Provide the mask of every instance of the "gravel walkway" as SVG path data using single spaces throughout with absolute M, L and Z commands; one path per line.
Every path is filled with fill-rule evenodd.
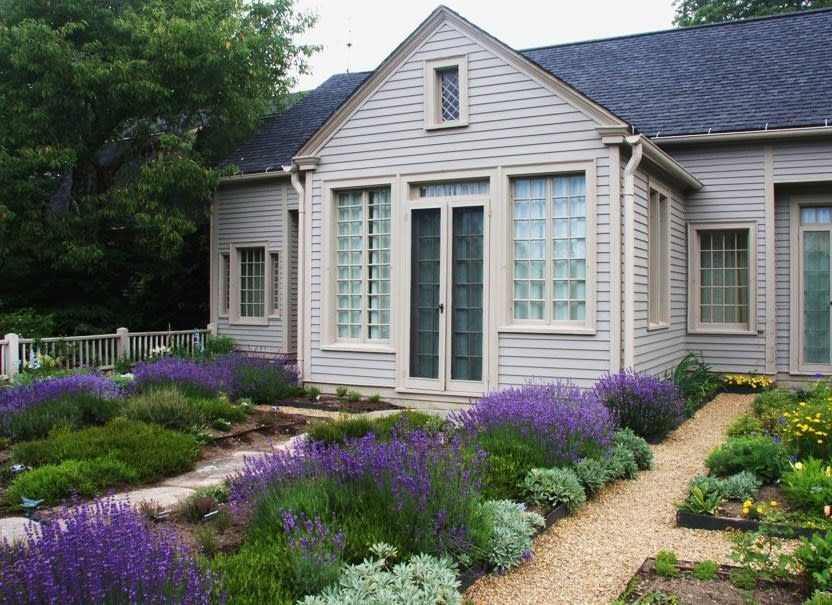
M 748 395 L 721 394 L 660 444 L 654 447 L 654 470 L 640 473 L 636 481 L 622 481 L 609 485 L 574 516 L 563 519 L 535 540 L 533 559 L 504 576 L 488 575 L 469 589 L 465 596 L 477 605 L 568 605 L 606 604 L 621 593 L 629 579 L 646 558 L 662 550 L 672 550 L 683 560 L 702 560 L 708 558 L 726 562 L 731 547 L 722 533 L 676 528 L 674 503 L 683 500 L 687 483 L 695 474 L 704 472 L 703 460 L 711 450 L 723 440 L 726 427 L 741 413 L 749 409 L 753 397 Z

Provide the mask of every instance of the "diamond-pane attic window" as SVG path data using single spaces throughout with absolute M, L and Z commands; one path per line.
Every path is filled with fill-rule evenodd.
M 467 56 L 425 62 L 425 129 L 433 129 L 466 126 L 468 122 Z
M 437 73 L 439 80 L 441 107 L 441 120 L 444 122 L 455 121 L 459 119 L 460 109 L 459 68 L 454 68 L 439 70 Z

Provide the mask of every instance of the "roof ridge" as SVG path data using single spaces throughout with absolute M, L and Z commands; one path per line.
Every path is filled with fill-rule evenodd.
M 823 7 L 825 8 L 808 9 L 779 14 L 754 17 L 743 19 L 713 23 L 701 24 L 684 27 L 678 27 L 652 31 L 583 40 L 520 49 L 516 52 L 523 53 L 554 48 L 559 48 L 634 38 L 651 36 L 711 28 L 741 26 L 745 24 L 778 19 L 799 18 L 807 15 L 828 12 L 832 12 L 832 7 Z

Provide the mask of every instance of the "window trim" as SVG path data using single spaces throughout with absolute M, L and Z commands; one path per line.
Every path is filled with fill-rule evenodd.
M 230 286 L 231 282 L 230 276 L 231 258 L 230 251 L 218 253 L 218 281 L 219 286 L 217 294 L 217 300 L 218 318 L 228 319 L 231 306 L 231 290 Z
M 669 189 L 655 182 L 651 182 L 648 190 L 647 211 L 647 275 L 648 303 L 648 330 L 655 330 L 666 329 L 670 327 L 672 317 L 671 310 L 671 248 L 670 243 L 672 228 L 672 196 Z M 660 230 L 658 234 L 654 233 L 653 198 L 654 193 L 658 198 L 658 210 L 657 225 Z M 656 269 L 653 264 L 658 260 L 659 265 Z M 654 258 L 654 254 L 658 255 L 658 259 Z M 654 283 L 658 276 L 658 283 Z M 658 237 L 658 241 L 653 240 Z
M 270 311 L 269 297 L 272 283 L 272 272 L 269 261 L 272 250 L 269 242 L 261 240 L 257 241 L 239 241 L 229 244 L 229 252 L 230 268 L 229 272 L 230 290 L 228 316 L 229 323 L 233 325 L 250 325 L 265 326 L 269 325 Z M 239 287 L 232 286 L 239 283 L 240 275 L 239 263 L 241 250 L 247 248 L 262 248 L 264 255 L 264 315 L 260 316 L 245 317 L 241 316 L 239 311 L 240 297 Z
M 597 243 L 597 169 L 594 161 L 586 161 L 510 167 L 504 169 L 502 183 L 504 204 L 498 204 L 503 207 L 501 221 L 504 230 L 500 239 L 504 248 L 501 256 L 505 261 L 504 282 L 503 287 L 497 286 L 503 293 L 502 307 L 503 313 L 501 325 L 497 328 L 497 333 L 587 335 L 595 335 L 597 331 L 597 266 L 598 262 Z M 551 320 L 515 320 L 513 309 L 513 229 L 512 179 L 527 177 L 545 177 L 564 176 L 583 172 L 585 179 L 586 218 L 586 313 L 584 321 L 572 321 L 558 322 Z M 548 291 L 553 278 L 550 271 L 546 278 Z M 547 314 L 551 302 L 547 299 Z M 547 223 L 552 219 L 547 215 Z M 547 248 L 551 245 L 548 238 Z
M 441 59 L 424 61 L 424 129 L 429 130 L 434 130 L 467 126 L 469 122 L 468 65 L 468 55 L 460 55 Z M 440 89 L 438 79 L 438 71 L 453 68 L 458 69 L 459 91 L 459 119 L 451 121 L 442 121 L 441 116 L 441 110 Z
M 716 334 L 757 335 L 757 305 L 758 301 L 757 284 L 758 257 L 757 240 L 758 221 L 731 221 L 713 222 L 701 221 L 688 224 L 688 328 L 688 334 Z M 700 248 L 698 235 L 700 231 L 719 231 L 722 230 L 748 230 L 749 263 L 748 290 L 749 305 L 747 326 L 743 328 L 742 324 L 710 323 L 705 324 L 699 321 L 700 299 Z
M 267 283 L 268 289 L 268 294 L 267 309 L 269 318 L 280 319 L 282 316 L 282 309 L 285 303 L 285 288 L 282 277 L 283 273 L 283 254 L 281 250 L 271 250 L 267 249 L 266 253 L 269 259 L 269 263 L 270 278 Z
M 396 323 L 394 315 L 397 283 L 397 272 L 393 270 L 398 254 L 396 239 L 397 233 L 395 214 L 397 206 L 398 194 L 396 178 L 388 177 L 349 179 L 322 182 L 322 223 L 321 318 L 320 329 L 321 333 L 320 350 L 325 351 L 348 351 L 382 353 L 396 353 L 394 346 Z M 341 192 L 384 188 L 389 187 L 391 210 L 390 286 L 391 290 L 389 334 L 389 339 L 366 339 L 366 323 L 362 323 L 362 339 L 338 339 L 337 334 L 336 297 L 337 261 L 337 214 L 336 210 L 337 194 Z M 366 294 L 362 283 L 362 300 Z

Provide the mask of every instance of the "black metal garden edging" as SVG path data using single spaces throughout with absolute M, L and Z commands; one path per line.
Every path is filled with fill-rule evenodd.
M 730 529 L 736 529 L 742 531 L 756 532 L 762 527 L 776 535 L 784 537 L 805 537 L 810 538 L 814 535 L 827 533 L 828 529 L 802 527 L 789 525 L 763 522 L 753 519 L 742 519 L 710 515 L 677 509 L 676 517 L 678 526 L 693 529 L 699 529 L 717 531 L 722 531 Z

